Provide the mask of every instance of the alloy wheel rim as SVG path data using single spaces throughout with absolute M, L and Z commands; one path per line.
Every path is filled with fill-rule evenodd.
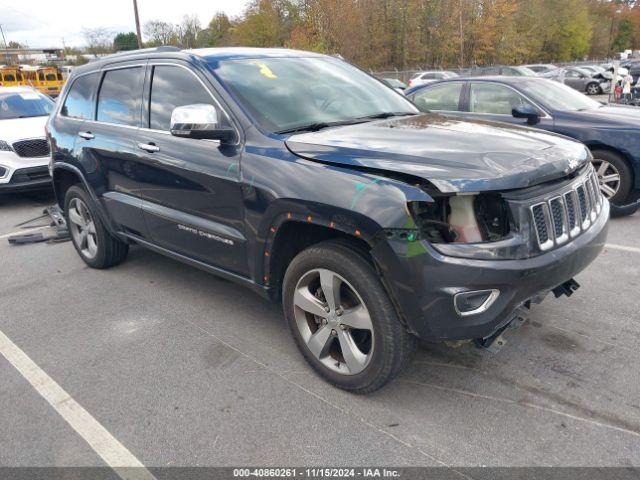
M 617 168 L 612 164 L 606 160 L 595 158 L 592 162 L 596 171 L 600 188 L 604 196 L 609 199 L 616 195 L 620 187 L 620 174 Z
M 314 269 L 302 275 L 295 288 L 293 302 L 296 325 L 310 353 L 325 366 L 335 372 L 345 375 L 355 375 L 363 371 L 371 361 L 375 345 L 373 326 L 369 312 L 357 291 L 348 281 L 338 274 L 328 269 Z
M 95 224 L 86 204 L 80 198 L 74 198 L 70 201 L 68 214 L 69 222 L 69 228 L 75 243 L 83 256 L 89 259 L 93 259 L 97 254 L 98 250 L 96 229 Z
M 594 85 L 589 85 L 588 90 L 588 91 L 590 94 L 594 94 L 598 93 L 598 87 Z

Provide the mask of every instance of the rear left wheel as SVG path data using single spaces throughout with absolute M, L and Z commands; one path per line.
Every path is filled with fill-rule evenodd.
M 77 185 L 69 188 L 65 197 L 65 212 L 67 224 L 73 245 L 84 262 L 92 268 L 107 268 L 120 263 L 125 259 L 128 253 L 128 245 L 112 235 L 105 227 L 93 208 L 93 204 L 86 191 Z

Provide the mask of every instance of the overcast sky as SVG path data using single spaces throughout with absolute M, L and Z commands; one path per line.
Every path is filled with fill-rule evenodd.
M 116 32 L 124 32 L 135 31 L 133 0 L 0 0 L 0 22 L 7 41 L 15 41 L 26 44 L 31 47 L 61 47 L 63 40 L 67 46 L 84 46 L 84 39 L 81 32 L 83 28 L 105 27 Z M 173 23 L 179 23 L 184 15 L 196 14 L 204 27 L 218 10 L 232 17 L 241 14 L 249 0 L 138 0 L 138 6 L 141 26 L 148 20 L 161 20 Z

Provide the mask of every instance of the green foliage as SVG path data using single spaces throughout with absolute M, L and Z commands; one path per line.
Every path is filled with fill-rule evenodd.
M 632 47 L 633 42 L 634 30 L 634 26 L 631 19 L 627 18 L 621 20 L 618 27 L 618 31 L 613 43 L 612 47 L 614 51 L 623 51 Z
M 258 47 L 285 47 L 340 55 L 364 68 L 373 69 L 432 67 L 451 68 L 478 65 L 538 62 L 563 62 L 587 57 L 606 58 L 625 48 L 640 48 L 640 2 L 631 0 L 251 0 L 241 17 L 231 19 L 222 13 L 216 13 L 205 28 L 201 28 L 195 17 L 185 17 L 180 26 L 154 21 L 145 24 L 145 34 L 150 45 L 168 44 L 191 47 L 236 45 Z
M 133 50 L 138 49 L 137 36 L 133 31 L 128 33 L 118 33 L 115 37 L 113 41 L 113 49 L 116 51 L 122 51 Z
M 227 45 L 231 43 L 232 23 L 228 17 L 223 12 L 217 12 L 209 23 L 207 28 L 200 33 L 202 39 L 201 42 L 204 46 L 208 46 L 210 47 Z

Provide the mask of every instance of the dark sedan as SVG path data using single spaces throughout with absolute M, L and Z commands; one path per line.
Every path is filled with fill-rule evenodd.
M 567 86 L 554 81 L 540 78 L 506 77 L 480 77 L 445 80 L 409 89 L 404 93 L 422 110 L 476 119 L 484 119 L 534 127 L 554 132 L 580 140 L 588 146 L 593 155 L 593 162 L 597 171 L 602 192 L 616 206 L 615 213 L 620 214 L 633 213 L 639 207 L 640 189 L 640 108 L 635 107 L 604 105 L 591 99 Z

